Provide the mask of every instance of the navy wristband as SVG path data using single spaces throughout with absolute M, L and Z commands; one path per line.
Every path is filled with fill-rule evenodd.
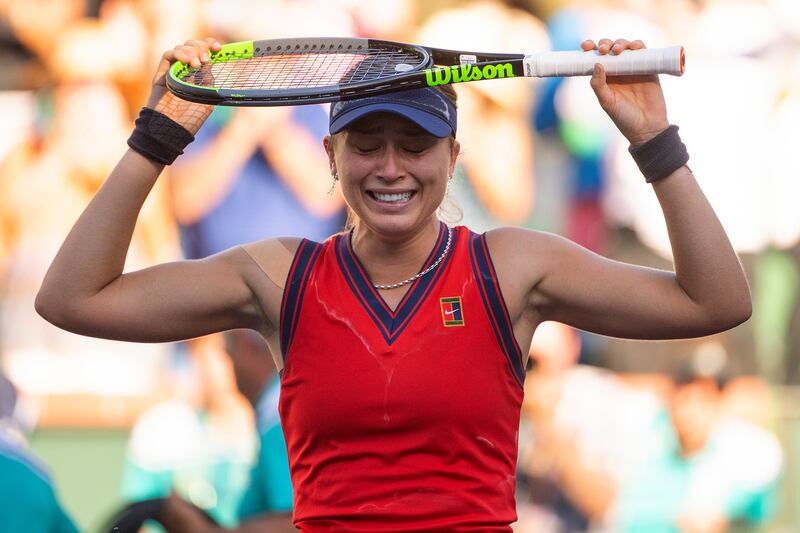
M 663 179 L 671 174 L 676 170 L 687 163 L 689 156 L 688 152 L 678 133 L 678 126 L 670 125 L 669 127 L 642 145 L 630 146 L 628 150 L 648 183 Z
M 182 126 L 162 113 L 144 106 L 135 122 L 135 128 L 127 142 L 129 147 L 140 154 L 156 162 L 166 165 L 173 163 L 187 145 L 194 140 L 194 136 Z

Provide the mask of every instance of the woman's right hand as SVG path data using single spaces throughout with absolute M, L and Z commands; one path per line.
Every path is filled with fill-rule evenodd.
M 215 38 L 209 37 L 203 40 L 190 40 L 168 51 L 164 52 L 152 82 L 151 93 L 146 106 L 166 115 L 183 126 L 194 135 L 212 111 L 213 106 L 186 101 L 176 96 L 166 88 L 166 74 L 172 64 L 176 61 L 180 61 L 193 67 L 198 67 L 210 61 L 210 51 L 219 51 L 222 46 Z

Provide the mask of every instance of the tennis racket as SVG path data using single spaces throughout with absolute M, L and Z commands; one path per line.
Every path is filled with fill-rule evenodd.
M 134 502 L 127 504 L 112 517 L 104 530 L 110 533 L 138 533 L 145 523 L 149 520 L 159 522 L 162 511 L 166 502 L 166 498 L 154 498 Z M 220 526 L 206 511 L 195 506 L 209 524 L 215 526 Z
M 682 75 L 684 68 L 684 52 L 681 46 L 656 49 L 628 50 L 619 55 L 601 55 L 596 51 L 573 51 L 520 54 L 481 53 L 447 50 L 381 40 L 354 38 L 288 38 L 230 43 L 210 55 L 210 60 L 197 69 L 176 61 L 168 71 L 166 82 L 168 89 L 183 99 L 206 104 L 244 106 L 276 106 L 332 102 L 422 87 L 491 79 L 590 75 L 596 63 L 601 63 L 609 76 L 652 74 Z

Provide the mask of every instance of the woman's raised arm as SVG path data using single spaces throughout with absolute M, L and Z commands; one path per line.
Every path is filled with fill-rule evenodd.
M 531 332 L 539 321 L 554 320 L 596 333 L 624 338 L 657 339 L 702 336 L 728 329 L 748 319 L 751 313 L 751 300 L 748 285 L 739 261 L 720 222 L 685 162 L 688 157 L 673 128 L 669 128 L 664 99 L 657 76 L 607 78 L 602 66 L 598 65 L 590 82 L 600 104 L 630 143 L 647 178 L 652 183 L 664 215 L 672 247 L 675 272 L 668 272 L 616 262 L 590 252 L 565 239 L 552 235 L 506 228 L 491 233 L 488 240 L 493 256 L 497 257 L 498 271 L 505 294 L 511 294 L 509 310 L 525 332 Z M 644 47 L 642 42 L 604 39 L 597 45 L 590 40 L 583 43 L 583 50 L 599 49 L 601 53 L 618 53 Z
M 219 50 L 220 45 L 214 38 L 203 41 L 190 41 L 164 54 L 157 70 L 147 108 L 161 113 L 144 126 L 137 121 L 137 129 L 146 136 L 124 155 L 72 228 L 46 275 L 36 300 L 36 309 L 47 320 L 62 328 L 85 335 L 142 342 L 178 340 L 232 328 L 261 328 L 271 318 L 263 313 L 264 299 L 280 298 L 278 287 L 255 296 L 252 285 L 263 273 L 243 248 L 236 248 L 203 260 L 174 262 L 123 274 L 125 260 L 140 209 L 164 167 L 163 148 L 157 141 L 165 128 L 173 128 L 181 135 L 185 135 L 177 125 L 187 130 L 186 139 L 196 133 L 211 111 L 210 107 L 180 100 L 166 90 L 164 76 L 170 65 L 177 60 L 198 65 L 200 61 L 207 61 L 209 49 Z M 173 122 L 165 121 L 164 114 Z

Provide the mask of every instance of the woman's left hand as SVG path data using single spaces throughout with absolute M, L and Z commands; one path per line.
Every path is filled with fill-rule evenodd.
M 657 75 L 607 76 L 603 66 L 597 63 L 590 84 L 596 95 L 601 106 L 610 117 L 620 131 L 632 145 L 641 145 L 668 127 L 665 99 Z M 584 41 L 580 46 L 584 51 L 597 50 L 602 55 L 610 54 L 617 55 L 626 51 L 646 48 L 641 39 L 630 42 L 624 39 L 613 41 L 609 39 L 601 39 L 598 44 L 591 40 Z

